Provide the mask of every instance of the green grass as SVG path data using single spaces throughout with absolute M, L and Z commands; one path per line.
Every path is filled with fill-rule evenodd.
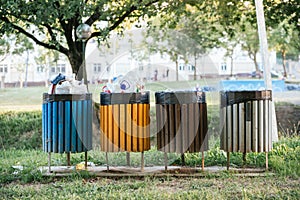
M 176 179 L 174 178 L 155 178 L 147 177 L 143 179 L 123 179 L 119 180 L 98 178 L 85 179 L 79 176 L 78 177 L 58 179 L 44 184 L 37 183 L 25 184 L 14 183 L 5 185 L 0 188 L 0 198 L 3 199 L 299 199 L 300 195 L 299 185 L 299 181 L 294 179 L 273 177 L 249 178 L 245 177 L 241 178 L 232 176 L 223 178 L 207 178 L 203 179 L 189 178 Z

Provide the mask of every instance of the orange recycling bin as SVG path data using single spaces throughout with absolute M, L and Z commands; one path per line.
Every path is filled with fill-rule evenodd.
M 149 92 L 125 93 L 109 93 L 102 92 L 100 95 L 100 132 L 101 136 L 100 140 L 101 150 L 105 152 L 118 152 L 122 151 L 131 152 L 142 152 L 146 151 L 150 149 L 150 115 Z

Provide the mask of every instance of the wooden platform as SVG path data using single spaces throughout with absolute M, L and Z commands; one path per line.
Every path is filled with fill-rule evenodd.
M 175 166 L 168 166 L 168 169 L 166 171 L 164 166 L 159 166 L 145 167 L 143 171 L 139 168 L 122 166 L 114 167 L 110 166 L 108 171 L 106 166 L 88 166 L 86 170 L 85 169 L 77 170 L 75 166 L 51 166 L 51 174 L 48 170 L 48 167 L 41 167 L 40 169 L 44 176 L 55 176 L 59 177 L 68 176 L 81 171 L 87 171 L 92 175 L 99 177 L 113 178 L 122 177 L 184 177 L 205 177 L 208 175 L 222 176 L 222 172 L 227 172 L 226 167 L 216 166 L 205 167 L 204 172 L 199 168 Z M 269 172 L 265 172 L 265 169 L 259 168 L 230 168 L 229 173 L 235 176 L 260 177 L 258 176 L 268 176 L 274 174 Z

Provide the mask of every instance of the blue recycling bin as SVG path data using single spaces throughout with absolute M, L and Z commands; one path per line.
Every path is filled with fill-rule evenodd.
M 44 152 L 52 153 L 75 153 L 86 152 L 92 149 L 92 94 L 51 94 L 43 93 L 42 118 L 42 143 Z

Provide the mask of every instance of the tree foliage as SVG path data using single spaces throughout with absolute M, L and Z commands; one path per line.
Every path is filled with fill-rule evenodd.
M 100 41 L 104 40 L 109 37 L 110 31 L 116 31 L 121 32 L 124 30 L 126 23 L 142 20 L 157 14 L 158 10 L 164 10 L 171 6 L 176 5 L 178 1 L 168 0 L 170 1 L 150 0 L 96 0 L 94 1 L 86 0 L 0 0 L 0 24 L 1 28 L 0 35 L 7 33 L 22 34 L 31 39 L 37 44 L 49 49 L 58 51 L 68 57 L 74 73 L 77 74 L 78 79 L 83 78 L 83 74 L 78 72 L 83 62 L 83 46 L 89 39 L 96 38 Z M 82 23 L 88 24 L 93 28 L 93 32 L 90 38 L 86 41 L 80 41 L 76 35 L 75 30 Z M 100 22 L 106 26 L 101 26 Z

